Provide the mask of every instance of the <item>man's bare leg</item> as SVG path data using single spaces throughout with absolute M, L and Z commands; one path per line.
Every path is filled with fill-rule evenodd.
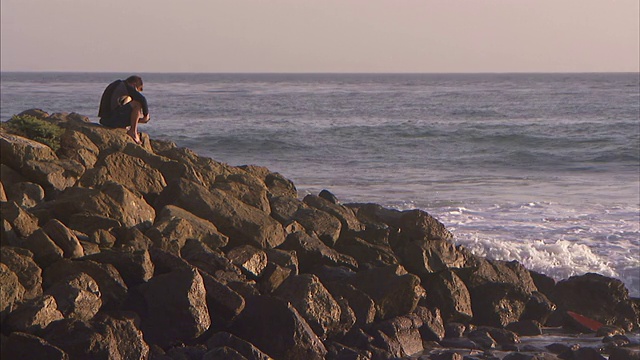
M 138 124 L 139 120 L 142 116 L 142 111 L 140 103 L 136 101 L 131 101 L 130 103 L 132 108 L 130 120 L 130 127 L 127 133 L 137 144 L 141 143 L 137 128 L 138 128 Z

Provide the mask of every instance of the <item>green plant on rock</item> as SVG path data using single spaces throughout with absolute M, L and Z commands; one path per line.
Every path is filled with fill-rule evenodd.
M 47 145 L 56 151 L 60 148 L 60 137 L 63 133 L 64 129 L 54 124 L 29 115 L 14 115 L 9 121 L 2 123 L 2 127 L 9 132 L 22 136 Z

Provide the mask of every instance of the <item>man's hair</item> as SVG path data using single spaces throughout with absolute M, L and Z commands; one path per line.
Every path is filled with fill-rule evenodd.
M 132 75 L 125 80 L 126 83 L 136 86 L 142 86 L 143 84 L 142 78 L 141 77 L 136 75 Z

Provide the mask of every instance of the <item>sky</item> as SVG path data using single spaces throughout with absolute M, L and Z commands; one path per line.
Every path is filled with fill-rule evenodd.
M 496 72 L 640 72 L 640 0 L 233 0 L 1 0 L 1 32 L 0 71 L 138 72 L 276 72 L 280 73 L 321 72 L 409 73 Z

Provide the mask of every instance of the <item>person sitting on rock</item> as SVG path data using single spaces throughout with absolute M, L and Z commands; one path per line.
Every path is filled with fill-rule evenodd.
M 138 132 L 138 123 L 147 123 L 150 119 L 146 98 L 139 92 L 143 91 L 143 82 L 140 76 L 133 75 L 124 80 L 116 80 L 107 86 L 102 95 L 99 110 L 100 124 L 112 128 L 128 128 L 127 134 L 138 144 L 142 143 Z

